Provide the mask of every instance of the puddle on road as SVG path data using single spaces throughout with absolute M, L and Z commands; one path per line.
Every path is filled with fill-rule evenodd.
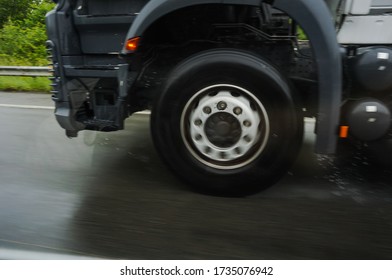
M 391 183 L 392 173 L 389 166 L 380 166 L 370 161 L 367 155 L 361 150 L 356 150 L 348 154 L 341 156 L 327 156 L 317 155 L 317 163 L 322 172 L 321 173 L 318 179 L 327 181 L 335 186 L 335 188 L 331 193 L 338 197 L 348 197 L 361 204 L 365 204 L 380 199 L 380 197 L 385 201 L 392 202 L 392 187 Z

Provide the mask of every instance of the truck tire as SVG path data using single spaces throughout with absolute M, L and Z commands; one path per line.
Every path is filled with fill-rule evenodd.
M 302 142 L 303 132 L 303 121 L 289 84 L 274 66 L 263 59 L 243 51 L 224 49 L 217 49 L 198 54 L 186 60 L 176 67 L 169 76 L 162 93 L 158 96 L 152 109 L 151 126 L 153 140 L 158 152 L 172 171 L 200 192 L 217 195 L 232 196 L 241 196 L 255 193 L 273 184 L 286 174 L 296 157 Z

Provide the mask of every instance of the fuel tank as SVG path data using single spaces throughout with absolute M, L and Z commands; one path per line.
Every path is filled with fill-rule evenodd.
M 350 72 L 355 83 L 358 87 L 364 90 L 374 92 L 379 92 L 388 90 L 392 90 L 392 48 L 384 47 L 369 47 L 365 48 L 361 48 L 357 50 L 357 55 L 349 60 L 349 66 Z

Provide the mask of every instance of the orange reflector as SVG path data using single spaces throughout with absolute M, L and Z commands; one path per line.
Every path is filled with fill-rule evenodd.
M 140 37 L 134 37 L 136 38 L 128 39 L 126 45 L 126 50 L 133 52 L 135 52 L 137 49 L 139 45 L 140 39 Z
M 349 126 L 340 126 L 340 130 L 339 137 L 342 138 L 347 138 L 348 136 Z

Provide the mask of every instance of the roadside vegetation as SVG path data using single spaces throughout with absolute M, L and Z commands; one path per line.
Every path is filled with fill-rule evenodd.
M 0 0 L 0 66 L 46 66 L 48 62 L 46 58 L 46 54 L 45 43 L 47 39 L 45 28 L 45 14 L 55 6 L 51 0 Z M 0 77 L 0 90 L 29 91 L 50 91 L 49 80 L 45 78 L 13 77 Z
M 45 14 L 56 5 L 50 0 L 0 0 L 0 66 L 46 66 L 48 62 L 46 56 L 45 43 L 47 39 L 45 28 Z M 50 82 L 47 78 L 13 77 L 6 77 L 0 76 L 0 90 L 15 91 L 35 91 L 48 92 L 50 89 Z M 306 39 L 305 33 L 299 28 L 299 39 Z

